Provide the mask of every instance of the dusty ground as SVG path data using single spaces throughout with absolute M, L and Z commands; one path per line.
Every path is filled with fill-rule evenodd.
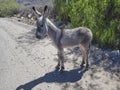
M 35 31 L 35 27 L 17 21 L 12 19 L 4 18 L 0 18 L 0 90 L 120 90 L 120 57 L 119 50 L 117 54 L 116 51 L 108 51 L 97 48 L 93 46 L 92 45 L 91 52 L 89 59 L 90 65 L 90 69 L 86 71 L 82 71 L 79 67 L 79 65 L 81 61 L 81 54 L 78 48 L 72 49 L 67 49 L 65 53 L 66 54 L 65 71 L 66 72 L 60 73 L 55 71 L 54 68 L 57 63 L 56 50 L 52 45 L 51 41 L 47 38 L 43 40 L 37 40 L 34 35 Z

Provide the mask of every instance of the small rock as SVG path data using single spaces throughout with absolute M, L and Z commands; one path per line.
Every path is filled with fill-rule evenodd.
M 28 16 L 26 17 L 31 18 L 32 16 L 32 14 L 28 14 Z
M 113 56 L 117 56 L 120 55 L 120 51 L 119 50 L 115 50 L 111 52 L 112 57 Z
M 24 17 L 21 17 L 21 19 L 24 19 Z
M 106 55 L 104 56 L 109 57 L 109 54 L 107 53 L 104 54 Z

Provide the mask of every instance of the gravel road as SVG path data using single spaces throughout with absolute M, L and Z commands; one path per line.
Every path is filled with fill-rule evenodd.
M 45 74 L 45 72 L 49 72 L 48 71 L 53 69 L 54 63 L 52 64 L 49 63 L 49 60 L 53 59 L 52 56 L 48 59 L 50 57 L 46 57 L 47 60 L 43 60 L 46 58 L 43 56 L 47 54 L 45 53 L 40 52 L 42 51 L 49 52 L 50 50 L 50 49 L 44 48 L 43 49 L 44 45 L 48 46 L 48 43 L 41 42 L 44 44 L 43 46 L 39 45 L 41 43 L 35 39 L 34 36 L 34 31 L 31 29 L 34 29 L 34 27 L 12 20 L 13 19 L 0 18 L 0 90 L 15 90 L 18 86 L 35 79 Z M 45 67 L 46 65 L 48 67 Z M 51 48 L 52 50 L 52 47 L 50 47 Z M 43 68 L 44 66 L 44 69 L 41 68 Z M 46 87 L 47 89 L 47 84 Z M 27 90 L 29 89 L 24 89 Z
M 61 73 L 54 71 L 54 68 L 57 63 L 56 60 L 57 59 L 56 54 L 56 50 L 49 39 L 40 40 L 36 39 L 34 35 L 35 31 L 35 26 L 31 26 L 21 22 L 19 22 L 13 19 L 5 18 L 0 18 L 0 90 L 120 90 L 120 62 L 116 60 L 115 66 L 117 66 L 116 73 L 111 71 L 113 69 L 110 69 L 113 61 L 110 61 L 111 59 L 108 62 L 110 63 L 106 63 L 105 61 L 108 60 L 107 55 L 106 58 L 99 58 L 100 53 L 98 53 L 99 49 L 95 49 L 93 50 L 97 52 L 94 55 L 95 58 L 90 57 L 90 61 L 92 64 L 93 59 L 102 64 L 99 64 L 95 63 L 91 65 L 91 68 L 87 71 L 83 71 L 83 72 L 79 69 L 79 65 L 81 61 L 81 54 L 79 54 L 80 57 L 78 61 L 74 56 L 76 55 L 76 52 L 72 52 L 71 50 L 66 50 L 66 56 L 67 56 L 65 64 L 65 72 Z M 105 62 L 105 65 L 107 65 L 109 70 L 107 70 L 102 66 Z

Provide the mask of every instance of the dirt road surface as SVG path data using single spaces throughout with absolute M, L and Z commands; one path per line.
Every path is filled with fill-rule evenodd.
M 92 65 L 92 68 L 86 71 L 83 71 L 79 69 L 79 65 L 81 61 L 81 54 L 79 60 L 73 59 L 76 53 L 72 53 L 69 49 L 66 54 L 68 57 L 66 62 L 65 63 L 65 70 L 62 74 L 54 70 L 54 68 L 57 64 L 56 60 L 57 58 L 56 54 L 56 50 L 53 46 L 50 40 L 46 38 L 47 39 L 41 40 L 37 40 L 34 35 L 35 31 L 35 27 L 17 21 L 13 19 L 5 18 L 0 18 L 0 90 L 120 90 L 120 73 L 115 74 L 109 71 L 107 71 L 102 67 L 96 65 Z

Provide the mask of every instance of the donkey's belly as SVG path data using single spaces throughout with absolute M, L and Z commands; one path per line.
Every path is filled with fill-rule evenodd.
M 64 47 L 71 47 L 78 46 L 79 45 L 81 41 L 78 39 L 67 37 L 65 37 L 61 39 L 61 43 L 63 46 Z

